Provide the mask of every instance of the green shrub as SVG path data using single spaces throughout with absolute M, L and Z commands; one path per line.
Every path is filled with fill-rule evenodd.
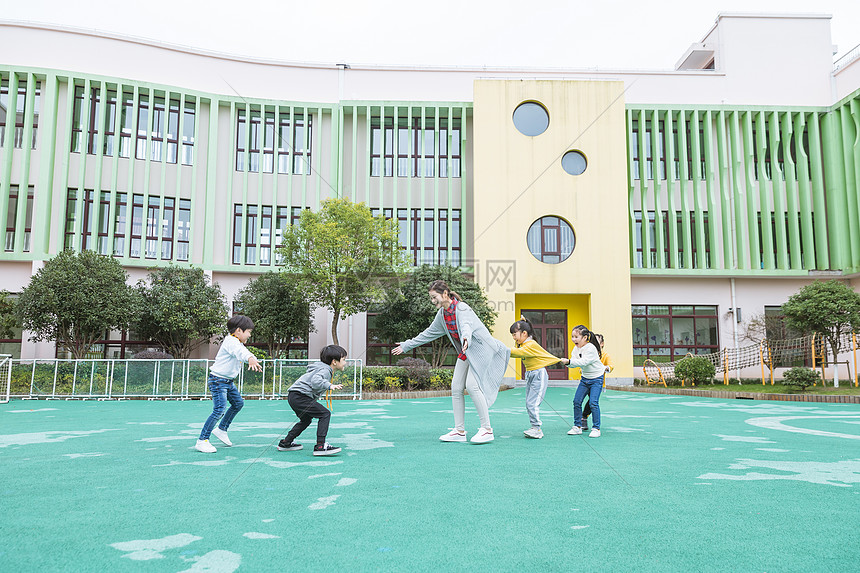
M 790 386 L 798 386 L 802 392 L 808 387 L 813 385 L 821 381 L 820 374 L 818 371 L 803 367 L 795 367 L 788 370 L 784 373 L 784 384 Z
M 405 371 L 406 385 L 407 390 L 417 389 L 429 387 L 431 375 L 430 363 L 422 359 L 409 357 L 399 360 L 397 365 Z
M 252 346 L 245 346 L 258 360 L 266 360 L 271 358 L 269 354 L 264 350 L 260 348 Z
M 403 384 L 401 378 L 396 376 L 386 376 L 384 380 L 384 391 L 394 392 L 402 389 Z
M 439 390 L 446 390 L 450 389 L 453 377 L 453 369 L 446 368 L 431 369 L 430 389 Z
M 706 383 L 713 383 L 716 370 L 714 364 L 708 359 L 703 357 L 689 356 L 679 361 L 674 368 L 675 373 L 675 377 L 695 385 L 700 385 Z

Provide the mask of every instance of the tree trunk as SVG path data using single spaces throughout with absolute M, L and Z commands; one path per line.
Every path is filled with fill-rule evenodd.
M 340 312 L 341 312 L 340 308 L 334 309 L 334 313 L 331 330 L 333 343 L 335 345 L 339 345 L 339 342 L 337 332 L 337 327 L 339 322 Z

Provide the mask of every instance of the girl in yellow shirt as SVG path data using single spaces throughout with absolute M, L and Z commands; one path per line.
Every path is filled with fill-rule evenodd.
M 534 332 L 531 323 L 522 318 L 511 325 L 510 331 L 516 346 L 511 349 L 511 357 L 522 359 L 526 372 L 526 406 L 530 421 L 531 427 L 523 432 L 527 438 L 539 439 L 543 437 L 539 412 L 539 407 L 544 397 L 548 383 L 548 374 L 545 367 L 560 362 L 560 359 L 549 353 L 536 342 L 533 337 Z

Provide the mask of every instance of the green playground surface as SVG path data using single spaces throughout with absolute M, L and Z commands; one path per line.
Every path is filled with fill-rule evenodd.
M 204 455 L 192 448 L 212 405 L 205 401 L 14 401 L 0 407 L 0 571 L 143 572 L 322 571 L 442 571 L 783 572 L 856 571 L 860 566 L 860 405 L 729 400 L 607 391 L 601 399 L 603 436 L 596 439 L 566 434 L 572 419 L 572 388 L 550 388 L 542 410 L 545 438 L 531 441 L 521 434 L 528 426 L 523 388 L 502 392 L 490 413 L 497 439 L 486 446 L 437 441 L 453 423 L 450 399 L 335 401 L 329 441 L 345 449 L 338 457 L 312 457 L 316 422 L 299 439 L 305 450 L 278 453 L 273 444 L 296 420 L 286 401 L 247 401 L 229 431 L 235 446 Z M 477 430 L 477 417 L 467 397 L 467 432 Z

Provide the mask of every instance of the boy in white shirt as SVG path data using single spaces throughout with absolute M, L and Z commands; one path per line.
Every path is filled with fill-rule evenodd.
M 211 433 L 227 446 L 232 446 L 227 433 L 227 429 L 235 416 L 244 405 L 244 400 L 233 382 L 240 372 L 243 363 L 248 363 L 249 369 L 261 372 L 263 368 L 256 358 L 245 346 L 252 333 L 254 326 L 253 322 L 249 317 L 242 315 L 235 315 L 228 320 L 227 325 L 228 334 L 218 351 L 207 381 L 213 399 L 213 411 L 205 423 L 195 447 L 199 451 L 205 453 L 213 453 L 218 450 L 208 441 Z M 231 407 L 224 412 L 228 400 Z M 217 428 L 215 426 L 220 418 L 221 422 Z

